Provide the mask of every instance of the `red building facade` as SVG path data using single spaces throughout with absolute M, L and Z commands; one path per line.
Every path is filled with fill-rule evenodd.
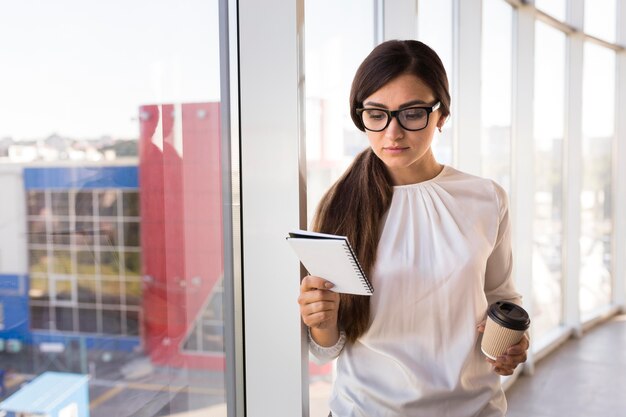
M 154 364 L 219 370 L 224 368 L 223 337 L 219 332 L 223 327 L 221 312 L 221 281 L 223 274 L 223 248 L 219 102 L 175 105 L 147 105 L 140 108 L 141 121 L 139 179 L 141 210 L 141 240 L 143 275 L 143 337 L 145 348 Z

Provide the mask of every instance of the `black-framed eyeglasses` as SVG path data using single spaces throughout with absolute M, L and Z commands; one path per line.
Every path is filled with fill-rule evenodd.
M 427 127 L 429 119 L 429 115 L 440 107 L 440 102 L 428 107 L 418 106 L 405 108 L 393 111 L 377 108 L 357 108 L 356 112 L 362 122 L 365 129 L 375 132 L 380 132 L 386 129 L 389 125 L 393 117 L 396 117 L 400 126 L 407 131 L 418 131 Z

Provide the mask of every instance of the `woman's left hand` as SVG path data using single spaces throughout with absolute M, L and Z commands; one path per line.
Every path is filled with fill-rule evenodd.
M 518 343 L 508 348 L 506 352 L 495 360 L 485 357 L 486 361 L 492 364 L 496 373 L 503 376 L 512 374 L 517 366 L 527 360 L 527 351 L 529 347 L 529 339 L 525 334 Z M 485 322 L 483 322 L 476 328 L 480 333 L 484 333 L 485 327 Z

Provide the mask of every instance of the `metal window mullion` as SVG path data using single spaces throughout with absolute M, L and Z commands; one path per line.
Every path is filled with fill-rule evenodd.
M 622 215 L 626 212 L 626 117 L 619 117 L 626 114 L 626 51 L 622 50 L 616 53 L 616 76 L 615 135 L 613 167 L 613 219 L 614 223 L 613 232 L 613 283 L 612 302 L 624 311 L 626 307 L 626 238 L 626 216 Z M 617 30 L 617 44 L 626 45 L 626 0 L 617 0 L 616 26 Z
M 453 13 L 455 17 L 453 44 L 453 59 L 455 86 L 452 117 L 454 117 L 454 155 L 455 163 L 459 169 L 479 176 L 482 170 L 481 139 L 481 82 L 481 59 L 476 58 L 481 56 L 482 46 L 482 0 L 454 0 L 453 5 Z
M 580 246 L 581 224 L 581 203 L 580 198 L 582 187 L 582 133 L 583 67 L 584 37 L 579 33 L 573 33 L 567 36 L 566 51 L 566 80 L 565 107 L 566 111 L 563 172 L 564 180 L 563 188 L 564 198 L 564 241 L 563 254 L 564 258 L 563 271 L 563 319 L 565 326 L 571 328 L 576 336 L 580 337 L 582 333 L 580 306 L 580 281 L 581 255 Z M 571 0 L 568 4 L 568 21 L 574 25 L 582 27 L 584 16 L 584 0 Z
M 513 101 L 511 137 L 512 166 L 510 204 L 512 227 L 512 245 L 515 258 L 513 272 L 518 290 L 524 298 L 524 306 L 532 317 L 533 313 L 532 263 L 533 245 L 534 199 L 534 116 L 533 110 L 535 69 L 535 16 L 533 7 L 523 6 L 516 9 L 514 13 L 512 82 L 513 86 Z M 534 369 L 534 348 L 528 350 L 528 358 L 524 366 L 524 373 L 532 373 Z
M 374 33 L 374 44 L 373 46 L 377 45 L 385 40 L 384 29 L 385 31 L 385 0 L 373 0 L 373 15 L 374 19 L 373 23 Z
M 417 39 L 417 0 L 398 0 L 388 1 L 383 1 L 383 17 L 382 15 L 383 25 L 382 29 L 384 40 L 401 39 Z
M 224 268 L 223 283 L 224 288 L 223 297 L 225 368 L 224 380 L 226 391 L 227 417 L 245 417 L 245 395 L 243 321 L 243 298 L 240 225 L 239 148 L 239 124 L 238 33 L 238 0 L 219 0 L 220 98 L 220 122 L 222 193 L 223 257 Z

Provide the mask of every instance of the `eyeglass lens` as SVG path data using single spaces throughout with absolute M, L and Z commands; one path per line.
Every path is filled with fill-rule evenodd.
M 397 119 L 402 127 L 409 130 L 417 130 L 425 128 L 428 122 L 428 113 L 426 109 L 422 108 L 406 108 L 397 112 Z M 384 130 L 387 126 L 390 115 L 385 111 L 378 109 L 365 109 L 362 113 L 362 120 L 364 125 L 368 130 L 377 131 Z

